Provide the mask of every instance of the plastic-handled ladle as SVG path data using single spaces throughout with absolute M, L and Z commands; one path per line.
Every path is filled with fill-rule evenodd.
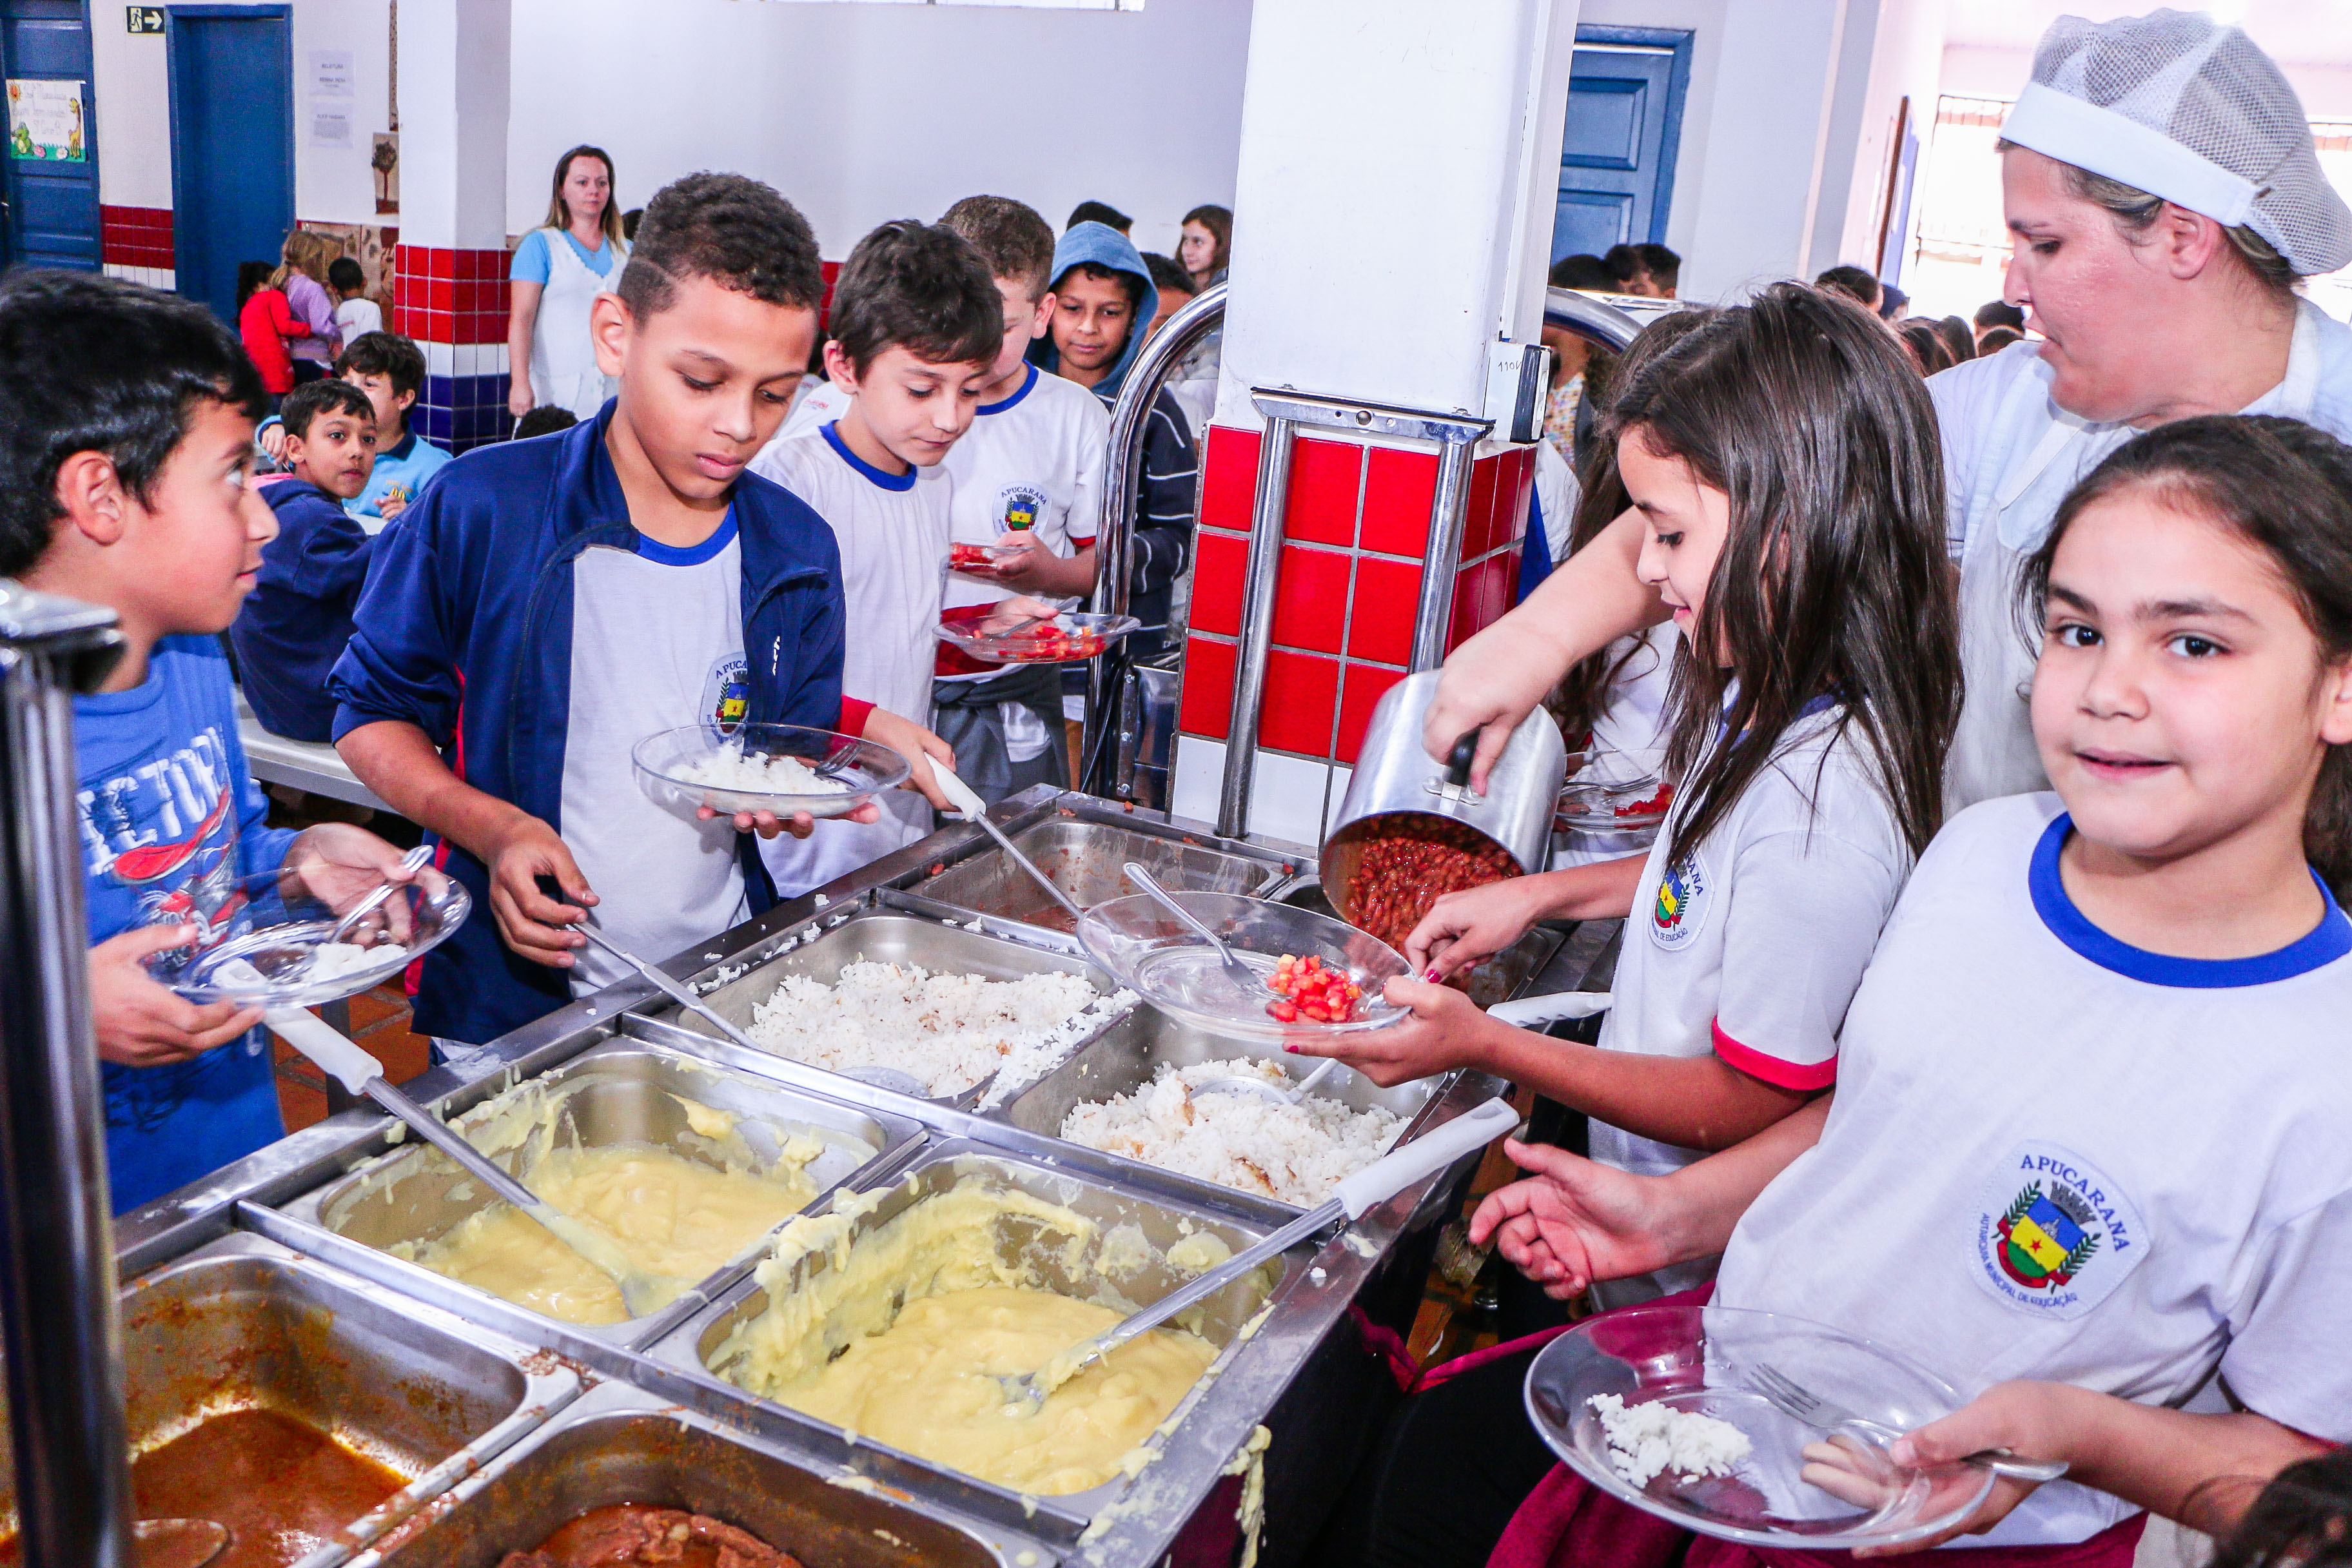
M 1006 1400 L 1024 1413 L 1038 1408 L 1054 1389 L 1109 1352 L 1172 1318 L 1336 1221 L 1351 1222 L 1423 1177 L 1440 1171 L 1464 1154 L 1481 1148 L 1518 1124 L 1518 1114 L 1504 1099 L 1493 1098 L 1340 1181 L 1331 1199 L 1107 1331 L 1062 1352 L 1035 1373 L 998 1375 Z
M 677 1004 L 711 1024 L 724 1038 L 743 1048 L 765 1056 L 775 1055 L 698 996 L 691 989 L 656 966 L 616 945 L 592 928 L 584 924 L 573 927 L 593 944 L 635 970 Z M 886 1067 L 861 1067 L 845 1070 L 842 1075 L 895 1092 L 923 1099 L 930 1094 L 929 1087 L 913 1074 Z
M 270 1028 L 352 1091 L 373 1100 L 500 1197 L 535 1220 L 577 1254 L 614 1280 L 632 1316 L 643 1316 L 666 1304 L 664 1291 L 675 1285 L 648 1275 L 633 1264 L 610 1239 L 541 1199 L 383 1077 L 382 1062 L 304 1008 L 280 1006 L 264 1014 Z
M 1586 1017 L 1609 1010 L 1613 1003 L 1611 993 L 1568 992 L 1544 994 L 1499 1003 L 1487 1009 L 1487 1016 L 1516 1026 L 1536 1027 L 1557 1021 Z
M 964 818 L 982 826 L 1014 864 L 1038 883 L 1076 921 L 1083 918 L 1085 910 L 1011 842 L 1011 838 L 989 817 L 986 804 L 959 776 L 934 760 L 930 765 L 937 783 Z

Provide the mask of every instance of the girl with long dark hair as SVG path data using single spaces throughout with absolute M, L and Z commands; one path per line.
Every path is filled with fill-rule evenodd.
M 1683 635 L 1672 678 L 1666 773 L 1678 782 L 1677 805 L 1640 871 L 1599 1051 L 1492 1022 L 1456 990 L 1395 980 L 1386 994 L 1415 1017 L 1327 1047 L 1384 1085 L 1474 1063 L 1562 1101 L 1591 1117 L 1595 1156 L 1627 1171 L 1665 1172 L 1775 1123 L 1835 1080 L 1839 1026 L 1887 914 L 1941 816 L 1941 767 L 1960 703 L 1957 640 L 1943 531 L 1944 479 L 1928 400 L 1899 345 L 1862 310 L 1791 284 L 1704 319 L 1622 379 L 1610 418 L 1620 480 L 1648 529 L 1640 565 Z M 1627 915 L 1622 879 L 1614 909 L 1585 908 L 1588 868 L 1560 874 L 1579 914 Z

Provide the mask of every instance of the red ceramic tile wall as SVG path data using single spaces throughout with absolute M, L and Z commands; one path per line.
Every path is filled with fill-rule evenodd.
M 1202 527 L 1246 533 L 1250 528 L 1261 432 L 1231 426 L 1214 426 L 1210 428 L 1199 507 L 1199 521 Z
M 1234 643 L 1194 635 L 1187 637 L 1180 711 L 1180 728 L 1182 733 L 1222 741 L 1229 734 L 1233 681 L 1238 654 Z
M 1360 549 L 1419 559 L 1425 552 L 1431 510 L 1433 504 L 1438 460 L 1436 452 L 1391 447 L 1372 447 L 1368 453 L 1361 520 L 1358 541 Z
M 1247 553 L 1246 541 L 1229 534 L 1203 530 L 1196 535 L 1195 562 L 1191 619 L 1192 629 L 1234 637 L 1240 633 Z
M 402 245 L 396 250 L 397 293 L 394 315 L 396 330 L 422 342 L 453 344 L 500 343 L 506 340 L 511 296 L 507 278 L 510 258 L 505 249 L 457 249 Z
M 1282 566 L 1277 587 L 1273 641 L 1278 645 L 1334 654 L 1341 652 L 1349 608 L 1351 552 L 1286 546 L 1282 552 Z
M 1261 746 L 1318 756 L 1328 756 L 1339 691 L 1339 660 L 1276 648 L 1270 652 L 1260 726 Z
M 175 267 L 173 215 L 170 208 L 152 208 L 107 205 L 101 206 L 101 259 L 104 264 L 131 267 L 171 268 Z
M 1353 766 L 1360 753 L 1362 741 L 1379 699 L 1404 677 L 1404 671 L 1350 661 L 1345 664 L 1337 750 L 1338 761 Z
M 1345 547 L 1354 544 L 1366 449 L 1358 443 L 1303 437 L 1294 441 L 1285 530 L 1289 540 Z
M 1412 627 L 1418 603 L 1421 572 L 1418 564 L 1365 556 L 1359 560 L 1347 652 L 1352 657 L 1403 666 L 1410 660 Z

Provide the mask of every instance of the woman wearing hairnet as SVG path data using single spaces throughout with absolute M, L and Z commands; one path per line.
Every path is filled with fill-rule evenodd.
M 2294 294 L 2295 280 L 2352 263 L 2352 214 L 2322 175 L 2302 105 L 2276 67 L 2242 32 L 2200 15 L 2164 11 L 2101 24 L 2062 16 L 2038 45 L 2032 79 L 2003 127 L 2003 200 L 2015 247 L 2005 291 L 2043 337 L 1932 377 L 1951 498 L 1952 544 L 1960 569 L 1967 704 L 1946 772 L 1949 807 L 2047 787 L 2028 727 L 2024 692 L 2035 654 L 2016 626 L 2012 594 L 2019 564 L 2041 542 L 2065 491 L 2135 431 L 2196 414 L 2240 412 L 2289 416 L 2352 440 L 2352 332 Z M 1483 727 L 1479 778 L 1515 727 L 1578 658 L 1664 616 L 1656 596 L 1633 575 L 1643 525 L 1630 513 L 1550 576 L 1518 609 L 1454 653 L 1426 721 L 1426 740 L 1437 755 L 1466 731 Z

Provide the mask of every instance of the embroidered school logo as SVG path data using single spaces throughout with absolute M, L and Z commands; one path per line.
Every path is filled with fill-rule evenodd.
M 2018 1144 L 1983 1190 L 1975 1221 L 1975 1243 L 1980 1282 L 1996 1297 L 2011 1306 L 2064 1321 L 2082 1316 L 2110 1294 L 2146 1253 L 2147 1239 L 2135 1207 L 2114 1182 L 2083 1158 L 2057 1145 L 2037 1141 Z
M 1019 530 L 1034 527 L 1045 512 L 1047 499 L 1042 489 L 1027 484 L 1014 484 L 1001 489 L 999 499 L 999 518 L 1004 530 Z
M 730 654 L 716 661 L 707 676 L 700 710 L 701 721 L 709 733 L 721 738 L 731 735 L 748 713 L 748 664 L 741 654 Z
M 1649 931 L 1654 945 L 1668 951 L 1678 950 L 1696 939 L 1704 926 L 1710 901 L 1708 876 L 1695 849 L 1669 867 L 1657 887 Z

